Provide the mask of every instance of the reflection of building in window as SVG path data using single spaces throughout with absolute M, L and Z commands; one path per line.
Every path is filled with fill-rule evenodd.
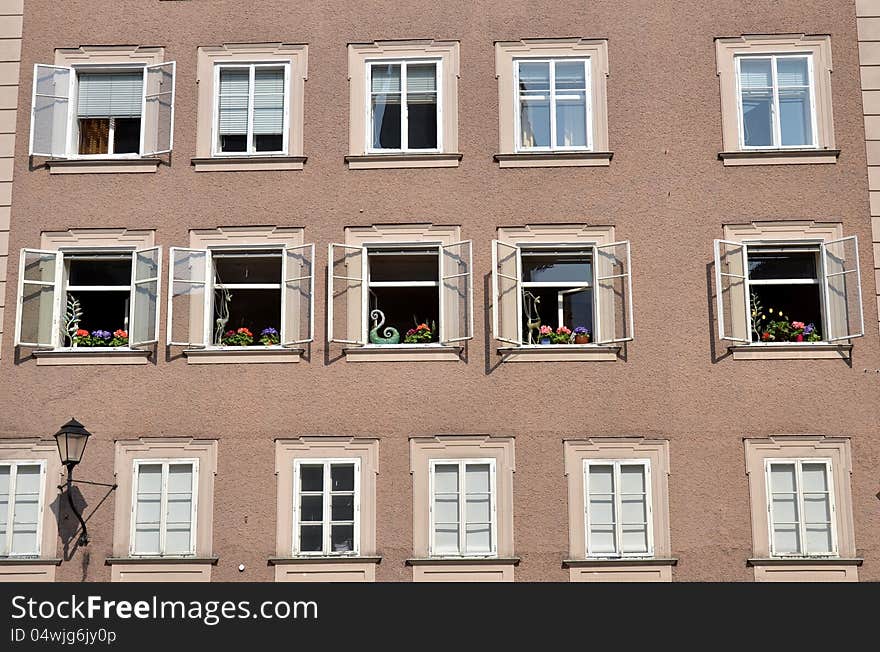
M 436 342 L 438 338 L 437 325 L 439 321 L 439 249 L 435 247 L 369 247 L 367 256 L 368 266 L 368 290 L 369 296 L 367 310 L 372 315 L 374 310 L 380 311 L 385 320 L 384 325 L 379 325 L 375 317 L 370 325 L 371 331 L 378 325 L 378 331 L 370 333 L 370 342 L 374 344 L 399 343 L 386 341 L 385 330 L 391 328 L 399 334 L 399 342 L 404 342 L 406 332 L 424 322 L 431 330 L 431 337 L 424 342 Z
M 411 61 L 373 62 L 369 64 L 369 109 L 370 121 L 369 150 L 397 150 L 402 151 L 421 150 L 436 151 L 439 147 L 438 75 L 439 61 Z

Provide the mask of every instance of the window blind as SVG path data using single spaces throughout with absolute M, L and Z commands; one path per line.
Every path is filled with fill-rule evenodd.
M 384 94 L 397 93 L 401 93 L 401 72 L 399 64 L 389 64 L 387 65 L 374 65 L 371 69 L 371 89 L 373 93 L 380 93 Z
M 780 87 L 802 87 L 809 86 L 809 78 L 807 58 L 781 58 L 777 60 L 777 79 Z
M 764 89 L 772 87 L 771 60 L 767 59 L 743 58 L 740 63 L 740 85 L 742 89 Z
M 80 73 L 78 77 L 78 117 L 88 118 L 137 117 L 141 115 L 143 96 L 143 73 L 139 71 L 112 73 Z
M 249 85 L 250 71 L 246 69 L 221 69 L 220 73 L 219 104 L 219 133 L 224 135 L 247 134 Z
M 258 135 L 265 134 L 281 134 L 283 129 L 284 95 L 284 69 L 258 68 L 255 70 L 254 85 L 254 102 L 253 133 Z

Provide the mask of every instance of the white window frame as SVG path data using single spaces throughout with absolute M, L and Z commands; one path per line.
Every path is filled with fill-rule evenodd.
M 291 61 L 260 61 L 258 62 L 229 62 L 215 63 L 213 72 L 214 80 L 213 106 L 211 135 L 212 149 L 212 157 L 230 157 L 243 158 L 269 156 L 287 156 L 289 149 L 290 115 L 290 81 Z M 257 68 L 283 68 L 284 74 L 284 97 L 282 139 L 282 149 L 277 151 L 263 151 L 257 152 L 254 148 L 253 119 L 254 115 L 254 89 L 255 73 Z M 246 152 L 223 152 L 220 146 L 221 137 L 219 133 L 220 75 L 222 69 L 249 69 L 249 88 L 247 118 Z
M 764 463 L 766 500 L 767 500 L 768 530 L 771 557 L 785 558 L 838 557 L 839 553 L 837 527 L 837 513 L 834 489 L 835 480 L 831 458 L 765 458 Z M 826 482 L 828 489 L 827 493 L 829 498 L 832 550 L 827 552 L 811 553 L 804 552 L 806 537 L 806 522 L 804 518 L 804 500 L 802 476 L 802 470 L 803 464 L 824 464 L 826 468 Z M 773 465 L 795 465 L 797 506 L 798 512 L 798 531 L 800 551 L 793 553 L 777 553 L 774 532 L 773 494 L 770 470 Z
M 444 100 L 443 89 L 443 58 L 425 57 L 406 58 L 391 58 L 369 59 L 365 62 L 365 76 L 366 82 L 365 99 L 365 151 L 369 154 L 441 153 L 443 152 L 443 104 Z M 407 64 L 425 64 L 433 63 L 436 67 L 436 83 L 437 109 L 436 113 L 437 147 L 433 148 L 408 148 L 408 114 L 407 91 Z M 396 149 L 392 148 L 379 148 L 373 147 L 372 90 L 372 69 L 373 65 L 401 65 L 401 88 L 400 92 L 401 100 L 401 147 Z
M 816 86 L 814 70 L 814 58 L 813 53 L 779 54 L 772 53 L 734 54 L 735 62 L 736 93 L 739 146 L 744 151 L 755 150 L 818 149 L 818 121 L 816 111 Z M 798 145 L 782 145 L 781 132 L 781 116 L 779 104 L 778 59 L 795 59 L 793 58 L 806 59 L 808 68 L 812 142 L 808 144 Z M 745 59 L 769 59 L 771 63 L 773 101 L 771 105 L 772 139 L 772 145 L 750 146 L 745 144 L 744 120 L 741 80 L 741 62 Z
M 650 459 L 605 459 L 592 458 L 583 460 L 585 548 L 586 558 L 654 558 L 652 477 Z M 621 552 L 622 532 L 621 507 L 622 499 L 620 489 L 620 466 L 642 466 L 644 470 L 646 513 L 646 524 L 647 552 Z M 615 552 L 591 552 L 590 547 L 590 534 L 591 526 L 589 477 L 590 469 L 595 466 L 613 466 L 614 525 Z
M 5 466 L 10 468 L 9 483 L 9 499 L 7 507 L 7 527 L 5 540 L 0 541 L 0 559 L 10 559 L 21 558 L 25 559 L 40 558 L 42 547 L 43 524 L 46 493 L 46 460 L 4 460 L 0 461 L 0 467 Z M 37 516 L 36 547 L 35 552 L 14 554 L 11 552 L 16 500 L 16 483 L 19 466 L 40 466 L 40 479 Z
M 498 490 L 496 469 L 497 463 L 495 458 L 468 458 L 464 459 L 429 459 L 429 557 L 472 557 L 487 558 L 498 557 L 498 541 L 497 494 Z M 490 530 L 491 548 L 489 552 L 482 551 L 470 552 L 466 551 L 466 498 L 467 494 L 466 479 L 466 469 L 468 465 L 489 465 L 490 510 L 491 526 Z M 458 491 L 458 531 L 459 553 L 436 553 L 436 536 L 434 507 L 435 497 L 435 468 L 439 465 L 458 466 L 458 476 L 459 480 Z
M 515 129 L 515 141 L 516 152 L 578 151 L 593 151 L 594 135 L 593 117 L 592 66 L 591 57 L 516 57 L 513 64 L 513 74 Z M 556 103 L 560 96 L 556 91 L 555 78 L 556 62 L 582 62 L 585 69 L 585 128 L 586 142 L 585 146 L 556 146 L 557 127 L 556 119 Z M 520 63 L 549 63 L 550 83 L 549 95 L 550 103 L 550 147 L 527 147 L 522 144 L 522 126 L 521 122 L 522 98 L 519 81 Z M 566 99 L 564 92 L 561 99 Z
M 133 459 L 132 468 L 132 485 L 129 549 L 131 557 L 146 558 L 163 558 L 190 557 L 195 556 L 196 548 L 198 506 L 199 472 L 199 458 L 158 458 L 154 459 L 144 458 Z M 192 464 L 192 485 L 190 547 L 190 552 L 166 554 L 165 550 L 166 546 L 167 525 L 168 477 L 170 465 L 185 465 Z M 160 523 L 159 530 L 160 540 L 158 553 L 142 553 L 135 550 L 136 541 L 138 482 L 140 465 L 162 465 L 162 475 L 160 501 Z
M 293 461 L 293 488 L 292 553 L 294 557 L 339 557 L 358 556 L 360 552 L 360 519 L 361 483 L 361 460 L 357 458 L 298 458 Z M 354 493 L 353 550 L 349 551 L 333 552 L 332 547 L 331 526 L 333 522 L 331 509 L 332 503 L 331 466 L 352 465 L 354 469 Z M 322 503 L 322 527 L 323 539 L 321 551 L 301 551 L 301 539 L 300 498 L 302 494 L 300 482 L 302 466 L 323 466 Z M 319 492 L 306 492 L 315 495 Z

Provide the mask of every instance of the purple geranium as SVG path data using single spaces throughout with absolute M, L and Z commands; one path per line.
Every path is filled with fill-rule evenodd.
M 805 326 L 803 330 L 804 335 L 808 335 L 814 331 L 816 326 L 812 323 L 810 323 Z
M 574 329 L 573 333 L 576 335 L 589 335 L 589 331 L 586 327 L 582 326 L 578 326 Z
M 111 333 L 107 331 L 101 330 L 96 330 L 91 333 L 92 337 L 104 340 L 109 340 L 111 337 Z
M 262 329 L 261 336 L 272 335 L 278 335 L 278 331 L 276 329 L 269 327 Z

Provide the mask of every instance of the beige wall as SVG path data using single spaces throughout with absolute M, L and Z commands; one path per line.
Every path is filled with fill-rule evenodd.
M 877 519 L 880 338 L 876 319 L 866 319 L 866 337 L 855 341 L 852 360 L 734 360 L 715 338 L 711 241 L 723 236 L 723 225 L 765 220 L 840 222 L 844 233 L 860 236 L 866 317 L 876 315 L 864 125 L 854 4 L 811 0 L 724 3 L 698 0 L 652 5 L 650 22 L 639 4 L 561 0 L 540 11 L 524 0 L 440 4 L 418 0 L 384 11 L 352 2 L 329 14 L 322 3 L 258 2 L 27 1 L 19 88 L 0 88 L 2 107 L 22 107 L 16 116 L 11 251 L 40 245 L 42 231 L 94 228 L 154 230 L 158 246 L 187 246 L 190 230 L 274 224 L 303 226 L 303 241 L 317 244 L 316 339 L 299 364 L 192 365 L 160 346 L 156 358 L 143 365 L 44 367 L 13 353 L 14 310 L 4 312 L 0 374 L 0 438 L 47 437 L 73 415 L 94 433 L 78 476 L 111 483 L 115 440 L 172 437 L 218 440 L 212 581 L 272 581 L 277 570 L 266 563 L 276 552 L 277 490 L 274 478 L 275 440 L 311 435 L 377 437 L 381 470 L 376 489 L 377 581 L 413 578 L 413 499 L 409 438 L 470 432 L 516 439 L 517 468 L 512 489 L 516 580 L 568 581 L 569 529 L 563 439 L 636 435 L 669 441 L 669 517 L 675 581 L 753 580 L 749 490 L 743 463 L 743 438 L 806 432 L 851 438 L 853 519 L 860 580 L 880 580 L 880 526 Z M 353 364 L 325 343 L 326 245 L 344 241 L 346 228 L 389 223 L 456 225 L 474 243 L 475 335 L 458 362 Z M 615 362 L 500 364 L 490 337 L 487 298 L 492 241 L 500 227 L 558 223 L 614 227 L 617 237 L 632 241 L 635 338 Z M 177 107 L 173 155 L 152 174 L 50 174 L 43 168 L 30 169 L 27 150 L 33 64 L 54 62 L 56 49 L 86 44 L 132 44 L 163 47 L 166 59 L 177 61 Z M 830 34 L 834 65 L 831 80 L 837 164 L 724 167 L 720 92 L 714 38 L 767 32 Z M 608 143 L 615 154 L 607 167 L 503 169 L 492 159 L 499 146 L 495 41 L 564 37 L 584 35 L 608 40 Z M 458 168 L 351 170 L 343 162 L 349 151 L 348 43 L 425 38 L 460 43 Z M 194 171 L 198 125 L 197 48 L 223 43 L 308 43 L 309 78 L 304 87 L 304 170 L 207 174 Z M 58 580 L 110 580 L 116 491 L 90 518 L 89 558 L 79 554 L 56 569 Z M 0 266 L 8 281 L 0 301 L 13 305 L 18 273 L 15 255 Z M 98 505 L 104 491 L 83 487 L 89 511 Z M 167 254 L 162 289 L 167 297 Z

